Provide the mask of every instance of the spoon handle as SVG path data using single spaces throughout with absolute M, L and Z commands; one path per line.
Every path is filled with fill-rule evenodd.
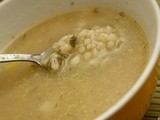
M 20 61 L 24 61 L 37 62 L 35 63 L 39 62 L 37 60 L 41 57 L 39 55 L 35 55 L 25 54 L 0 54 L 0 62 L 9 62 Z

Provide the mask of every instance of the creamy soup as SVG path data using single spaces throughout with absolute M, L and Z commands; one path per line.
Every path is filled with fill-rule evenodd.
M 149 49 L 147 38 L 141 26 L 132 18 L 124 13 L 108 8 L 105 9 L 96 8 L 92 9 L 86 9 L 58 15 L 55 17 L 45 21 L 33 27 L 29 30 L 15 39 L 6 49 L 3 53 L 27 53 L 29 54 L 40 53 L 56 43 L 64 36 L 75 33 L 82 30 L 96 30 L 95 26 L 108 29 L 112 28 L 110 32 L 106 33 L 109 37 L 111 33 L 115 35 L 119 43 L 114 43 L 118 46 L 111 48 L 115 45 L 111 42 L 106 42 L 104 45 L 112 49 L 106 49 L 106 56 L 104 61 L 100 61 L 95 65 L 90 64 L 88 59 L 93 54 L 85 53 L 85 50 L 91 51 L 91 48 L 86 46 L 78 46 L 79 54 L 86 59 L 85 64 L 78 64 L 78 66 L 71 67 L 61 72 L 59 71 L 55 72 L 41 67 L 33 63 L 25 62 L 6 63 L 1 64 L 0 71 L 0 120 L 62 120 L 66 119 L 71 120 L 81 120 L 85 119 L 88 120 L 96 118 L 108 109 L 122 98 L 133 85 L 140 76 L 144 69 L 148 61 Z M 102 44 L 96 48 L 101 50 Z M 92 38 L 87 42 L 93 42 Z M 111 38 L 108 40 L 112 40 L 112 36 Z M 74 45 L 72 42 L 72 48 Z M 100 56 L 101 52 L 99 52 Z

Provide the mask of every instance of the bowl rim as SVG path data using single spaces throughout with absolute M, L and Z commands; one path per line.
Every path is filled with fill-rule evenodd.
M 159 56 L 160 48 L 160 34 L 157 34 L 160 33 L 160 12 L 158 2 L 157 4 L 156 0 L 149 0 L 149 1 L 152 6 L 152 8 L 153 8 L 156 15 L 156 22 L 158 23 L 155 23 L 159 26 L 157 28 L 157 32 L 156 41 L 155 46 L 153 50 L 153 54 L 152 54 L 150 59 L 144 71 L 140 77 L 129 91 L 114 105 L 105 112 L 100 115 L 100 116 L 95 119 L 97 120 L 101 120 L 108 119 L 112 116 L 127 104 L 136 94 L 145 83 L 147 80 L 147 79 L 152 71 L 157 62 Z M 0 5 L 0 7 L 4 7 L 5 5 L 10 4 L 8 3 L 12 0 L 4 0 Z
M 136 94 L 145 83 L 147 80 L 147 79 L 154 68 L 154 67 L 156 64 L 159 56 L 160 48 L 160 34 L 157 34 L 159 33 L 160 33 L 160 12 L 158 2 L 157 4 L 156 0 L 151 0 L 149 1 L 152 6 L 152 7 L 154 10 L 156 17 L 156 22 L 157 22 L 156 24 L 158 25 L 157 29 L 157 33 L 156 39 L 155 46 L 153 50 L 153 54 L 152 54 L 150 59 L 144 71 L 140 77 L 129 91 L 114 105 L 105 112 L 95 119 L 98 120 L 108 119 L 110 118 L 117 112 L 125 106 Z

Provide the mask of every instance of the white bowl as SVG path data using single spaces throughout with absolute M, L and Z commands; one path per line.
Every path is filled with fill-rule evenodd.
M 72 0 L 75 4 L 70 6 L 71 0 L 4 0 L 0 5 L 0 47 L 1 51 L 11 40 L 12 36 L 18 36 L 21 32 L 25 31 L 34 25 L 46 19 L 54 16 L 59 13 L 69 10 L 77 9 L 81 8 L 102 6 L 103 7 L 110 7 L 122 11 L 126 12 L 132 16 L 140 23 L 148 37 L 151 48 L 151 52 L 150 56 L 149 61 L 146 68 L 139 79 L 123 98 L 107 111 L 97 118 L 97 120 L 103 119 L 126 120 L 135 120 L 140 119 L 143 115 L 151 98 L 156 83 L 154 79 L 155 73 L 154 68 L 157 61 L 159 55 L 160 45 L 160 15 L 159 8 L 155 0 Z

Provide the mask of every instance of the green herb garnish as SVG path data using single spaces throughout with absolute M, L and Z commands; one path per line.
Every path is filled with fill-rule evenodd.
M 57 57 L 58 64 L 61 66 L 62 66 L 63 61 L 62 57 Z
M 74 5 L 74 4 L 73 0 L 70 4 L 73 5 Z
M 70 44 L 74 49 L 76 45 L 76 44 L 78 41 L 76 37 L 76 36 L 73 35 L 70 39 Z
M 47 68 L 46 66 L 47 69 L 51 69 L 51 57 L 50 57 L 47 62 L 46 64 Z
M 27 35 L 28 34 L 24 34 L 22 38 L 24 41 L 26 39 Z
M 124 12 L 120 12 L 119 14 L 121 17 L 125 17 L 125 13 Z
M 60 56 L 65 59 L 69 57 L 69 55 L 68 54 L 60 53 L 59 54 Z
M 54 52 L 60 56 L 64 59 L 68 58 L 70 56 L 68 54 L 62 53 L 61 54 L 61 50 L 57 50 L 59 51 Z
M 98 9 L 96 8 L 94 8 L 93 13 L 96 13 L 94 14 L 98 13 Z

